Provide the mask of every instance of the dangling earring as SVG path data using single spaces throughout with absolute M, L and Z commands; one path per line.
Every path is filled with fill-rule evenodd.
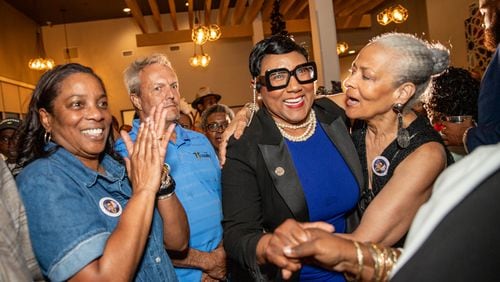
M 257 97 L 256 91 L 256 87 L 254 83 L 253 90 L 253 100 L 251 106 L 250 104 L 250 108 L 251 112 L 250 117 L 247 123 L 247 127 L 249 126 L 251 122 L 255 112 L 256 112 L 256 95 Z
M 44 133 L 44 140 L 45 144 L 48 144 L 51 140 L 51 133 L 47 131 Z
M 252 89 L 253 91 L 253 100 L 251 104 L 248 103 L 244 105 L 251 111 L 250 117 L 247 123 L 247 127 L 249 126 L 251 122 L 255 112 L 259 109 L 257 102 L 257 89 L 256 91 L 257 85 L 257 78 L 254 78 Z
M 410 136 L 408 130 L 405 128 L 403 128 L 403 117 L 402 113 L 404 105 L 400 103 L 396 103 L 395 105 L 394 103 L 393 109 L 397 114 L 398 123 L 397 138 L 398 147 L 403 148 L 409 147 L 408 146 L 410 142 Z

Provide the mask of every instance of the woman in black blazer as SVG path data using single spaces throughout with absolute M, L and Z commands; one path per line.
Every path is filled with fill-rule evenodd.
M 333 224 L 338 232 L 348 232 L 347 217 L 354 209 L 363 185 L 363 177 L 360 163 L 346 125 L 347 120 L 342 109 L 328 99 L 315 99 L 316 65 L 307 60 L 307 51 L 288 37 L 279 35 L 261 41 L 254 48 L 250 56 L 250 68 L 253 78 L 254 89 L 262 95 L 263 108 L 255 116 L 239 140 L 230 139 L 227 149 L 227 159 L 222 172 L 224 226 L 224 246 L 229 257 L 235 262 L 231 272 L 233 281 L 245 281 L 281 280 L 280 273 L 268 263 L 282 255 L 281 249 L 269 241 L 270 235 L 276 227 L 289 217 L 302 222 L 321 220 Z M 343 274 L 330 272 L 311 266 L 305 268 L 293 278 L 302 280 L 335 279 L 343 282 Z

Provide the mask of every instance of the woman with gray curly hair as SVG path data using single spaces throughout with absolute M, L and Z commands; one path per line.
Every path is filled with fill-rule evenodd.
M 345 88 L 345 110 L 348 117 L 355 121 L 352 130 L 352 135 L 365 175 L 365 186 L 358 204 L 357 213 L 361 219 L 358 227 L 348 237 L 376 242 L 389 246 L 402 246 L 406 233 L 417 210 L 430 197 L 432 185 L 442 170 L 453 161 L 441 138 L 425 117 L 421 117 L 411 110 L 431 83 L 432 78 L 439 75 L 449 66 L 449 51 L 441 44 L 431 44 L 412 35 L 401 33 L 386 33 L 371 40 L 360 52 L 352 64 L 350 74 L 344 82 Z
M 352 135 L 364 172 L 365 183 L 356 212 L 360 219 L 359 225 L 349 234 L 334 234 L 331 238 L 340 237 L 352 240 L 358 259 L 358 265 L 351 266 L 359 271 L 348 271 L 357 275 L 346 274 L 346 279 L 360 281 L 363 264 L 362 242 L 366 242 L 370 252 L 364 254 L 370 256 L 375 265 L 372 275 L 372 281 L 384 281 L 389 277 L 393 265 L 401 253 L 397 248 L 388 253 L 387 246 L 401 247 L 414 216 L 420 206 L 429 199 L 434 181 L 447 165 L 453 162 L 452 156 L 446 148 L 440 136 L 432 127 L 427 118 L 416 114 L 411 109 L 430 85 L 432 78 L 439 75 L 447 68 L 449 60 L 449 51 L 440 44 L 430 44 L 412 35 L 400 33 L 387 33 L 373 39 L 362 49 L 352 64 L 350 74 L 344 82 L 346 88 L 345 95 L 337 96 L 337 103 L 344 107 L 347 117 L 355 121 L 352 128 Z M 289 221 L 278 227 L 273 239 L 291 247 L 309 236 Z M 274 260 L 277 266 L 284 269 L 282 273 L 285 279 L 301 266 L 291 256 L 284 260 Z

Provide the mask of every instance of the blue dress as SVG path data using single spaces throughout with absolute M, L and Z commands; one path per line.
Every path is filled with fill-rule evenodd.
M 323 129 L 318 123 L 316 126 L 316 131 L 314 135 L 304 142 L 293 142 L 285 139 L 289 150 L 292 156 L 302 187 L 303 187 L 311 222 L 316 221 L 324 221 L 334 225 L 337 233 L 344 233 L 346 226 L 346 213 L 352 210 L 356 205 L 359 195 L 359 190 L 358 185 L 354 176 L 337 149 L 327 136 Z M 343 274 L 336 272 L 332 272 L 316 266 L 310 265 L 304 265 L 300 273 L 300 281 L 345 281 Z

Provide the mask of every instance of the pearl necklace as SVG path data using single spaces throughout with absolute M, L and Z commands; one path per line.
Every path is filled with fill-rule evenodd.
M 317 123 L 316 116 L 313 110 L 311 109 L 309 116 L 307 121 L 301 124 L 297 125 L 292 125 L 275 122 L 279 130 L 283 137 L 293 142 L 300 142 L 305 141 L 311 137 L 315 132 L 316 124 Z M 306 129 L 305 131 L 302 135 L 298 136 L 293 136 L 284 131 L 284 128 L 293 129 L 307 128 Z

